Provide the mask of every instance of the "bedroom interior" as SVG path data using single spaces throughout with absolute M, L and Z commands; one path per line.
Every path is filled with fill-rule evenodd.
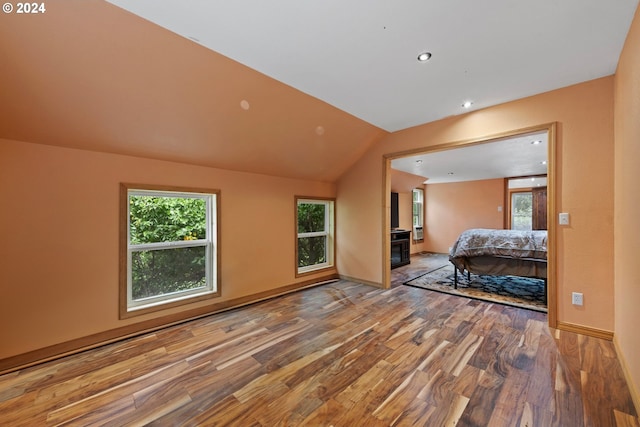
M 458 2 L 284 2 L 278 14 L 269 2 L 198 2 L 192 9 L 175 0 L 47 1 L 45 14 L 0 14 L 0 153 L 0 236 L 0 344 L 0 424 L 205 423 L 223 419 L 242 425 L 312 424 L 327 425 L 388 425 L 395 423 L 432 425 L 568 425 L 640 426 L 640 337 L 634 327 L 640 320 L 640 271 L 635 267 L 639 246 L 640 121 L 640 13 L 637 0 L 575 0 L 527 2 L 463 0 L 467 13 L 461 15 Z M 427 152 L 433 155 L 537 130 L 556 136 L 549 154 L 548 213 L 548 314 L 396 285 L 399 277 L 429 264 L 420 258 L 391 270 L 391 248 L 414 254 L 427 249 L 446 255 L 462 232 L 477 226 L 498 230 L 510 221 L 504 178 L 422 185 L 417 176 L 390 168 L 395 160 Z M 119 191 L 123 183 L 215 193 L 215 209 L 207 209 L 206 224 L 216 223 L 214 271 L 217 282 L 211 298 L 181 301 L 130 317 L 120 315 L 127 287 L 126 206 Z M 415 187 L 423 191 L 424 224 L 409 214 L 397 225 L 405 232 L 394 245 L 391 228 L 391 192 L 410 207 Z M 332 242 L 335 250 L 320 270 L 300 271 L 299 238 Z M 296 200 L 324 201 L 330 229 L 299 231 Z M 474 204 L 475 218 L 453 215 Z M 396 178 L 410 183 L 409 190 L 395 189 Z M 428 48 L 432 55 L 426 63 L 418 60 Z M 186 238 L 181 246 L 200 245 Z
M 475 205 L 472 200 L 468 205 L 455 208 L 444 215 L 437 216 L 427 214 L 424 226 L 424 240 L 411 244 L 411 255 L 415 257 L 425 253 L 447 254 L 447 262 L 430 271 L 416 271 L 405 284 L 457 295 L 545 311 L 550 307 L 550 317 L 555 318 L 555 295 L 547 302 L 547 210 L 553 208 L 547 205 L 547 185 L 554 182 L 553 160 L 556 147 L 553 126 L 544 129 L 528 130 L 481 141 L 471 141 L 437 147 L 430 151 L 417 152 L 391 160 L 390 186 L 392 190 L 410 191 L 410 186 L 424 179 L 424 190 L 427 195 L 423 209 L 429 207 L 429 188 L 436 184 L 475 182 L 493 179 L 504 179 L 499 202 L 494 205 L 495 212 L 489 220 L 484 212 L 474 219 Z M 478 252 L 477 245 L 482 245 L 488 256 L 499 257 L 460 258 L 463 252 L 453 253 L 457 247 L 457 240 L 471 229 L 487 229 L 508 230 L 512 228 L 546 231 L 532 231 L 545 237 L 536 240 L 544 252 L 518 249 L 518 244 L 531 248 L 532 240 L 518 232 L 502 232 L 505 236 L 497 240 L 486 237 L 474 240 L 474 250 Z M 512 200 L 514 195 L 528 195 L 531 204 L 528 221 L 521 226 L 513 224 Z M 431 243 L 429 232 L 441 228 L 451 229 L 444 246 Z M 391 211 L 392 230 L 399 226 L 397 207 L 398 194 L 392 192 Z M 391 234 L 391 269 L 409 263 L 394 261 L 397 231 Z M 403 224 L 406 228 L 411 214 L 410 197 L 404 197 Z M 466 276 L 463 292 L 458 291 L 458 271 Z M 415 179 L 403 183 L 398 172 L 415 175 Z M 449 201 L 440 199 L 435 203 L 446 206 Z M 450 219 L 466 216 L 465 220 L 456 222 Z M 480 276 L 471 281 L 471 272 Z M 552 197 L 556 190 L 552 188 L 548 190 Z M 465 197 L 451 193 L 449 197 Z M 452 262 L 457 268 L 447 268 Z M 532 293 L 526 290 L 528 284 Z M 496 277 L 483 279 L 489 275 Z

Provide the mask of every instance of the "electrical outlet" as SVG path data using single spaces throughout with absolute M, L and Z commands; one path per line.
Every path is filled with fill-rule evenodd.
M 583 304 L 583 295 L 582 293 L 574 292 L 572 294 L 572 303 L 573 305 L 582 306 Z

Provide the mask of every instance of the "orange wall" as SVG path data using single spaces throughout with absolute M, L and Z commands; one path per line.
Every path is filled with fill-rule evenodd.
M 426 201 L 426 213 L 425 250 L 440 253 L 447 253 L 457 238 L 464 230 L 472 228 L 488 228 L 499 229 L 503 228 L 503 211 L 498 211 L 498 207 L 504 205 L 504 179 L 499 179 L 440 184 L 427 184 Z
M 615 249 L 615 338 L 623 363 L 626 367 L 636 399 L 636 406 L 640 411 L 640 334 L 637 328 L 640 323 L 640 270 L 638 266 L 638 255 L 640 255 L 640 198 L 639 193 L 640 171 L 640 10 L 638 8 L 619 61 L 615 82 Z
M 137 156 L 268 175 L 333 182 L 366 150 L 372 141 L 386 132 L 328 104 L 104 1 L 48 0 L 46 14 L 33 15 L 3 14 L 0 26 L 0 51 L 3 57 L 0 72 L 0 138 Z M 241 101 L 248 102 L 249 110 L 241 108 Z
M 216 188 L 222 189 L 222 297 L 214 302 L 230 300 L 309 280 L 320 275 L 294 278 L 293 195 L 335 196 L 335 181 L 384 131 L 349 114 L 108 3 L 49 0 L 46 13 L 23 20 L 19 14 L 3 15 L 0 27 L 0 51 L 4 54 L 0 70 L 0 195 L 3 207 L 0 211 L 0 322 L 18 326 L 0 329 L 0 359 L 157 317 L 150 315 L 124 321 L 117 320 L 117 249 L 118 182 L 128 182 Z M 206 302 L 183 308 L 205 308 Z M 249 109 L 240 107 L 243 100 L 249 103 Z
M 384 221 L 383 213 L 388 216 L 388 202 L 385 198 L 384 183 L 384 155 L 449 143 L 479 138 L 552 122 L 558 122 L 556 208 L 558 212 L 570 212 L 572 224 L 567 227 L 557 228 L 557 270 L 558 320 L 575 324 L 612 331 L 614 326 L 613 285 L 613 77 L 611 76 L 430 123 L 391 134 L 373 145 L 353 168 L 341 177 L 337 190 L 342 212 L 357 210 L 368 214 L 357 221 L 338 221 L 338 237 L 343 244 L 338 260 L 338 268 L 341 274 L 375 283 L 382 283 L 384 274 L 383 261 L 387 249 L 383 247 L 382 233 Z M 571 291 L 584 292 L 585 304 L 581 308 L 571 305 Z M 380 187 L 371 184 L 380 182 Z
M 390 183 L 391 187 L 391 191 L 401 193 L 411 193 L 414 188 L 424 188 L 424 183 L 428 178 L 417 175 L 393 169 L 391 169 L 390 173 L 391 181 Z
M 118 321 L 118 226 L 119 182 L 212 188 L 221 190 L 221 276 L 222 296 L 215 303 L 241 297 L 311 279 L 308 277 L 295 279 L 294 228 L 294 195 L 335 197 L 335 184 L 281 178 L 140 158 L 4 140 L 0 139 L 0 192 L 2 199 L 0 214 L 0 325 L 0 359 L 163 315 L 202 306 L 207 303 L 198 303 L 164 312 Z

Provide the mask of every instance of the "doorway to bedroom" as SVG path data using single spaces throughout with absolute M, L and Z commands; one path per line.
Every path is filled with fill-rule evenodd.
M 469 141 L 455 142 L 385 156 L 385 174 L 386 192 L 399 192 L 401 203 L 403 199 L 410 203 L 412 189 L 424 188 L 423 236 L 422 240 L 411 239 L 411 264 L 393 270 L 393 281 L 390 269 L 385 272 L 390 283 L 397 284 L 400 278 L 407 282 L 407 275 L 425 275 L 438 257 L 447 259 L 450 250 L 462 232 L 468 229 L 527 230 L 546 230 L 548 245 L 544 271 L 513 277 L 527 294 L 531 288 L 527 288 L 527 279 L 537 279 L 526 275 L 545 276 L 546 286 L 543 280 L 536 282 L 539 289 L 546 289 L 545 301 L 550 325 L 554 325 L 556 320 L 555 269 L 555 227 L 551 220 L 547 225 L 547 217 L 552 219 L 555 178 L 554 165 L 555 141 L 555 124 L 550 124 Z M 410 205 L 400 212 L 400 228 L 411 229 L 413 211 Z

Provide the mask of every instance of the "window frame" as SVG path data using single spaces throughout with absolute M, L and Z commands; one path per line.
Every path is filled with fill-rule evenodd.
M 120 183 L 120 261 L 119 296 L 119 311 L 120 319 L 128 318 L 218 297 L 221 295 L 220 284 L 220 260 L 219 247 L 220 225 L 220 190 L 141 184 Z M 206 201 L 206 239 L 135 244 L 130 243 L 130 220 L 129 199 L 131 195 L 144 196 L 187 198 L 198 198 Z M 134 252 L 149 250 L 164 250 L 188 248 L 189 247 L 205 247 L 205 286 L 195 289 L 170 293 L 155 297 L 150 297 L 138 302 L 134 301 L 132 297 L 132 257 Z
M 304 196 L 295 196 L 294 211 L 295 243 L 295 277 L 308 275 L 335 268 L 335 251 L 336 244 L 335 233 L 335 220 L 336 216 L 335 209 L 335 198 L 312 197 Z M 326 206 L 325 213 L 325 230 L 320 232 L 298 233 L 298 207 L 301 203 L 306 204 L 321 204 Z M 320 237 L 324 235 L 326 239 L 325 246 L 325 262 L 303 267 L 299 267 L 299 239 L 309 237 Z

